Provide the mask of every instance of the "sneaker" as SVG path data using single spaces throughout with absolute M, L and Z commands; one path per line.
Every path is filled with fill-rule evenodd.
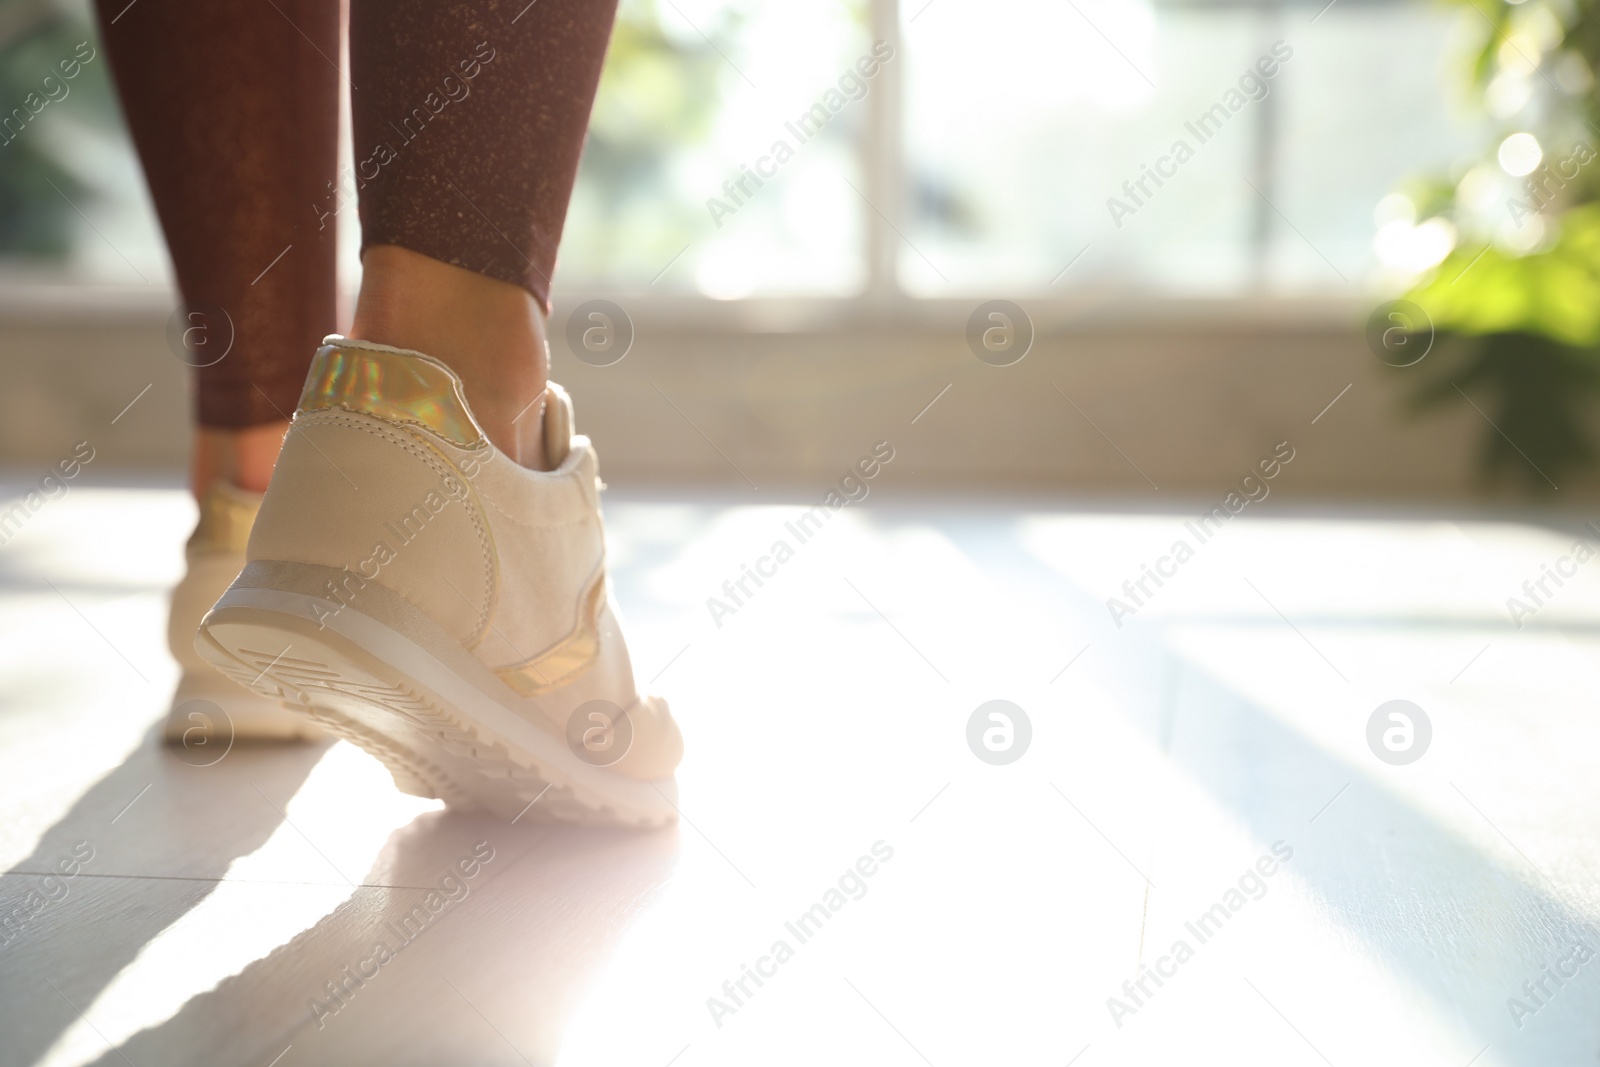
M 186 572 L 171 594 L 167 643 L 182 672 L 163 731 L 164 741 L 198 751 L 200 746 L 224 747 L 233 740 L 296 741 L 319 739 L 323 734 L 312 722 L 284 710 L 278 701 L 243 690 L 195 653 L 193 637 L 203 616 L 245 566 L 245 548 L 262 496 L 219 481 L 199 502 L 199 521 L 185 548 Z
M 676 815 L 674 773 L 683 749 L 679 731 L 663 699 L 639 694 L 605 573 L 597 457 L 587 437 L 574 435 L 571 400 L 553 383 L 545 397 L 544 436 L 551 472 L 523 468 L 490 443 L 466 404 L 461 381 L 447 366 L 420 353 L 330 336 L 314 362 L 248 546 L 246 566 L 200 625 L 195 647 L 206 660 L 385 762 L 401 790 L 505 817 L 647 826 L 669 823 Z

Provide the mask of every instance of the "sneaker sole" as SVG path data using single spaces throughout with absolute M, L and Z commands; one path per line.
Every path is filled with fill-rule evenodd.
M 345 576 L 339 570 L 308 564 L 258 561 L 249 565 L 202 622 L 195 646 L 200 655 L 232 679 L 369 752 L 387 766 L 402 792 L 441 798 L 454 808 L 483 809 L 505 819 L 651 828 L 676 821 L 676 784 L 672 778 L 651 782 L 628 778 L 581 760 L 563 741 L 527 718 L 517 705 L 528 705 L 417 608 L 389 590 L 369 581 L 349 604 L 318 595 Z
M 308 719 L 285 710 L 277 698 L 245 692 L 235 682 L 236 678 L 203 668 L 205 675 L 187 671 L 181 677 L 162 731 L 163 742 L 172 747 L 188 747 L 198 728 L 208 742 L 213 732 L 239 743 L 302 743 L 322 740 L 325 733 Z M 196 701 L 213 704 L 226 715 L 227 732 L 223 735 L 215 724 L 190 718 L 191 714 L 209 715 L 203 707 L 190 707 Z

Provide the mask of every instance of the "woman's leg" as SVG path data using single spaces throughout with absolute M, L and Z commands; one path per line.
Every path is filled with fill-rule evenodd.
M 424 352 L 445 362 L 464 379 L 469 402 L 493 443 L 524 466 L 545 466 L 540 424 L 548 357 L 544 327 L 555 257 L 615 12 L 615 0 L 351 0 L 351 47 L 355 154 L 363 230 L 363 277 L 352 336 Z
M 574 434 L 570 399 L 548 383 L 544 327 L 549 278 L 614 12 L 612 0 L 353 0 L 351 41 L 357 180 L 361 182 L 364 270 L 353 333 L 319 354 L 249 542 L 252 561 L 204 619 L 195 646 L 205 658 L 266 694 L 294 693 L 294 710 L 370 751 L 390 768 L 400 788 L 517 820 L 538 802 L 550 818 L 657 826 L 674 819 L 671 778 L 682 752 L 682 738 L 665 702 L 639 691 L 607 582 L 598 459 L 587 437 Z M 383 346 L 419 351 L 439 362 L 395 354 Z M 473 416 L 496 446 L 486 447 Z
M 317 342 L 335 327 L 335 225 L 332 217 L 338 121 L 339 0 L 276 0 L 239 4 L 200 0 L 97 0 L 102 33 L 126 116 L 171 255 L 189 325 L 204 329 L 209 350 L 231 343 L 224 357 L 195 371 L 197 429 L 190 477 L 201 519 L 186 549 L 187 574 L 173 592 L 168 643 L 183 670 L 164 731 L 167 740 L 200 753 L 235 737 L 286 739 L 316 735 L 308 723 L 214 672 L 193 650 L 199 620 L 242 568 L 258 492 L 266 489 Z
M 339 10 L 338 0 L 278 0 L 240 5 L 203 0 L 97 0 L 103 35 L 127 119 L 164 232 L 187 311 L 217 339 L 227 328 L 215 311 L 226 312 L 235 337 L 226 357 L 197 371 L 198 434 L 191 480 L 198 496 L 220 479 L 250 490 L 264 490 L 317 341 L 335 328 L 335 196 L 338 100 Z

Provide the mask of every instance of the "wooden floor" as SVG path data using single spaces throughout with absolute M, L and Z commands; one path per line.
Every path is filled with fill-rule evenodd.
M 164 652 L 164 600 L 193 511 L 176 488 L 78 488 L 41 508 L 0 554 L 0 926 L 0 1064 L 576 1064 L 1169 1065 L 1581 1065 L 1600 1057 L 1600 715 L 1600 561 L 1582 566 L 1517 630 L 1505 602 L 1570 551 L 1575 533 L 1535 523 L 1343 513 L 1235 519 L 1115 624 L 1105 604 L 1184 537 L 1188 513 L 949 503 L 845 510 L 715 622 L 706 601 L 770 551 L 802 507 L 611 497 L 612 568 L 641 676 L 670 698 L 688 737 L 679 828 L 649 835 L 582 831 L 456 815 L 395 792 L 376 764 L 346 745 L 231 750 L 207 767 L 154 743 L 175 673 Z M 1424 709 L 1432 739 L 1415 762 L 1391 766 L 1368 748 L 1368 719 L 1395 698 Z M 969 718 L 997 698 L 1025 710 L 1032 739 L 1016 761 L 992 766 L 968 747 Z

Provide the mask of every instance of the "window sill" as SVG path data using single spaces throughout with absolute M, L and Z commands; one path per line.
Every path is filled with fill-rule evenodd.
M 571 289 L 556 292 L 557 317 L 591 299 L 606 299 L 621 306 L 632 318 L 674 333 L 739 334 L 823 334 L 860 331 L 899 331 L 917 334 L 961 332 L 975 309 L 990 297 L 890 298 L 755 297 L 724 302 L 692 294 Z M 1033 319 L 1036 334 L 1218 332 L 1348 332 L 1359 327 L 1369 304 L 1341 293 L 1212 297 L 1190 297 L 1130 292 L 1077 293 L 1009 297 Z M 30 282 L 11 279 L 0 288 L 0 321 L 21 325 L 71 321 L 147 323 L 166 319 L 175 305 L 175 293 L 166 286 L 113 286 L 56 281 Z

